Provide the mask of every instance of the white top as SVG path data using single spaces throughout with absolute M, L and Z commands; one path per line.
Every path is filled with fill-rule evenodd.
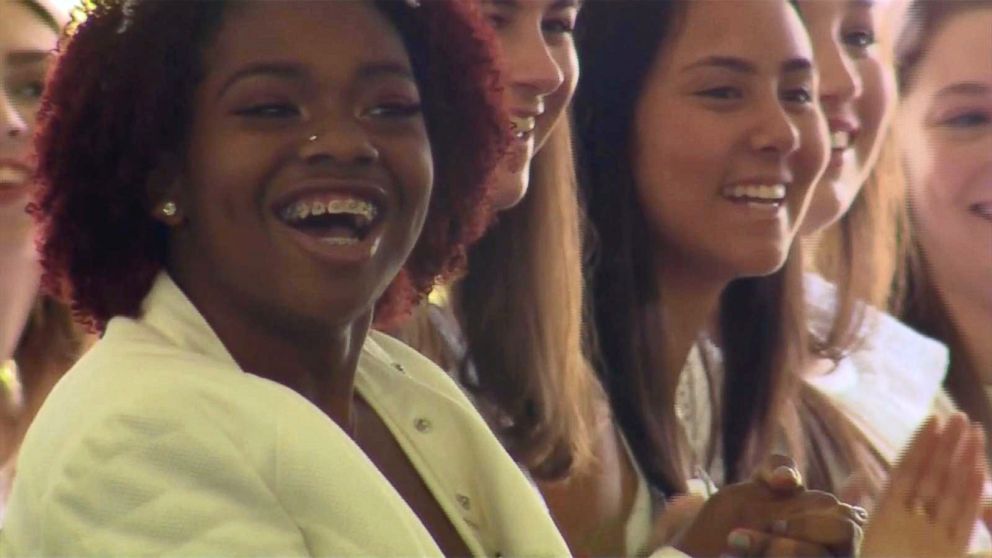
M 145 301 L 141 319 L 113 318 L 103 338 L 71 369 L 50 394 L 23 441 L 5 525 L 0 535 L 0 556 L 441 556 L 441 552 L 415 513 L 351 438 L 310 401 L 285 386 L 242 371 L 202 316 L 166 274 L 161 274 Z M 458 387 L 431 362 L 387 335 L 370 332 L 359 360 L 355 388 L 382 419 L 474 556 L 565 556 L 568 549 L 535 492 Z

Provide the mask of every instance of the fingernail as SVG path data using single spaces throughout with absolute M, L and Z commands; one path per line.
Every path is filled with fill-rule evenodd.
M 776 478 L 787 478 L 792 481 L 797 486 L 802 486 L 802 477 L 798 471 L 794 468 L 789 466 L 784 465 L 775 469 L 773 473 Z
M 854 511 L 859 517 L 863 519 L 867 519 L 868 515 L 868 513 L 866 509 L 860 506 L 853 506 Z
M 784 519 L 780 519 L 772 522 L 771 526 L 771 530 L 773 534 L 778 535 L 782 535 L 786 533 L 788 529 L 788 521 Z
M 734 530 L 728 536 L 728 542 L 729 546 L 738 551 L 745 553 L 750 549 L 751 543 L 751 537 L 746 533 L 739 530 Z

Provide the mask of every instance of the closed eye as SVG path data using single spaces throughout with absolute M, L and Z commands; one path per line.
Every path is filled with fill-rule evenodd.
M 242 108 L 235 111 L 236 115 L 252 118 L 280 119 L 287 118 L 293 118 L 300 115 L 300 111 L 297 106 L 289 103 L 261 103 Z
M 734 87 L 716 87 L 698 91 L 694 94 L 698 96 L 721 100 L 737 100 L 743 98 L 743 93 L 741 89 Z
M 418 103 L 388 103 L 378 105 L 368 110 L 366 114 L 374 117 L 400 119 L 409 118 L 417 116 L 422 113 L 422 105 Z

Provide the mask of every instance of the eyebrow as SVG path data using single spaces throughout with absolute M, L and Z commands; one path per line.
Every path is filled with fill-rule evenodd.
M 746 60 L 740 58 L 728 56 L 709 56 L 692 63 L 683 68 L 684 71 L 705 67 L 714 67 L 727 69 L 738 73 L 747 74 L 753 74 L 757 73 L 757 67 L 752 63 Z M 781 71 L 785 73 L 790 73 L 804 71 L 811 71 L 813 67 L 812 61 L 806 58 L 795 58 L 784 61 L 781 65 Z
M 556 11 L 574 8 L 580 8 L 584 0 L 557 0 L 550 5 L 550 10 Z M 514 10 L 519 9 L 521 5 L 521 0 L 486 0 L 486 2 L 494 6 Z
M 939 90 L 934 97 L 943 97 L 955 95 L 982 96 L 992 93 L 992 87 L 986 84 L 978 82 L 961 82 L 950 85 Z
M 23 51 L 12 51 L 7 54 L 7 60 L 9 65 L 28 65 L 43 62 L 47 60 L 53 55 L 52 51 L 42 50 L 25 50 Z
M 221 96 L 238 81 L 252 77 L 264 76 L 287 80 L 300 80 L 306 77 L 309 71 L 303 66 L 293 62 L 260 62 L 250 64 L 239 70 L 226 79 L 217 96 Z M 401 78 L 417 83 L 411 70 L 406 64 L 392 61 L 381 61 L 362 65 L 357 72 L 357 78 L 365 80 L 385 76 L 393 76 Z

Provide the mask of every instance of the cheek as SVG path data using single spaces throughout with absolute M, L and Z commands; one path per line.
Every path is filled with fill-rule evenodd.
M 892 120 L 897 95 L 894 75 L 878 59 L 868 59 L 861 62 L 859 69 L 863 85 L 863 93 L 856 105 L 857 115 L 861 123 L 862 128 L 858 148 L 862 160 L 875 153 L 880 145 Z
M 812 191 L 812 186 L 825 168 L 829 155 L 829 149 L 828 128 L 824 119 L 818 112 L 812 112 L 800 118 L 797 124 L 799 130 L 800 146 L 793 159 L 793 170 L 794 182 L 807 187 L 806 193 Z
M 399 145 L 390 148 L 390 158 L 392 162 L 394 177 L 402 189 L 402 195 L 404 200 L 414 214 L 415 220 L 422 220 L 428 206 L 434 180 L 434 168 L 433 155 L 427 135 L 423 133 L 417 137 L 413 137 Z

